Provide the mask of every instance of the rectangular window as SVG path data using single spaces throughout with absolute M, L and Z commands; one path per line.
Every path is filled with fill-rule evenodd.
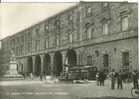
M 58 46 L 60 42 L 60 37 L 61 36 L 57 35 L 56 40 L 56 45 Z
M 103 25 L 102 30 L 103 34 L 107 35 L 108 33 L 108 22 L 107 22 L 103 23 Z
M 86 10 L 86 16 L 91 16 L 92 12 L 92 8 L 91 7 L 87 7 Z
M 90 39 L 91 37 L 91 29 L 88 29 L 87 32 L 87 38 Z
M 72 15 L 68 15 L 68 24 L 71 25 L 73 24 L 73 16 Z
M 108 54 L 106 54 L 103 56 L 104 62 L 104 67 L 108 67 L 109 65 L 109 58 Z
M 49 42 L 50 41 L 46 40 L 46 48 L 49 48 Z
M 35 51 L 41 50 L 40 49 L 40 40 L 36 40 L 35 43 Z
M 46 48 L 49 48 L 49 41 L 48 39 Z
M 126 31 L 128 28 L 128 17 L 126 16 L 127 17 L 122 17 L 121 20 L 121 27 L 122 31 Z
M 54 47 L 56 42 L 55 41 L 55 37 L 53 36 L 52 35 L 50 40 L 49 38 L 49 48 L 53 48 Z
M 92 56 L 87 56 L 87 65 L 92 65 Z
M 44 40 L 44 49 L 46 49 L 46 40 Z
M 37 51 L 37 40 L 35 40 L 35 51 Z
M 48 43 L 49 42 L 47 38 L 45 41 L 45 48 L 49 48 Z
M 27 49 L 29 53 L 30 51 L 30 44 L 29 41 L 27 46 L 28 48 Z
M 24 46 L 22 44 L 21 46 L 21 55 L 23 55 L 23 50 Z
M 38 40 L 38 50 L 42 49 L 41 48 L 41 42 L 42 41 Z
M 129 52 L 123 52 L 122 54 L 122 58 L 123 66 L 129 66 Z
M 100 56 L 99 55 L 99 51 L 96 50 L 95 53 L 96 57 Z
M 70 33 L 69 36 L 69 42 L 72 43 L 72 33 Z
M 92 26 L 90 26 L 87 31 L 87 38 L 90 39 L 93 37 L 94 27 Z
M 28 46 L 27 44 L 28 50 L 28 52 L 31 52 L 32 46 L 32 41 L 28 41 Z
M 49 33 L 49 28 L 48 24 L 45 24 L 44 26 L 44 30 L 46 33 L 45 34 Z

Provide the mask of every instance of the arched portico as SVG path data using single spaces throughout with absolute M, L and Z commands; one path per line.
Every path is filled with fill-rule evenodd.
M 41 59 L 39 55 L 38 54 L 35 58 L 35 70 L 34 74 L 37 76 L 39 76 L 41 73 Z
M 51 65 L 50 67 L 51 61 L 51 59 L 49 54 L 45 54 L 43 59 L 44 59 L 43 67 L 43 71 L 45 74 L 46 75 L 50 75 L 51 71 Z
M 77 65 L 77 58 L 76 51 L 72 49 L 68 49 L 66 56 L 67 60 L 67 64 L 71 65 L 69 66 L 73 66 Z
M 33 73 L 33 64 L 32 57 L 31 56 L 27 58 L 27 72 L 29 73 Z
M 61 71 L 62 73 L 63 67 L 62 59 L 62 55 L 58 50 L 56 53 L 55 51 L 54 60 L 54 64 L 53 71 L 54 75 L 60 75 Z

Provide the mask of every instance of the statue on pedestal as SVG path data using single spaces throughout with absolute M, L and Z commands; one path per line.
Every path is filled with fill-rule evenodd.
M 8 67 L 7 73 L 3 76 L 6 77 L 10 77 L 14 78 L 18 77 L 22 77 L 22 76 L 18 74 L 17 68 L 17 64 L 15 55 L 13 51 L 11 51 L 10 60 Z
M 17 65 L 15 55 L 13 51 L 11 51 L 11 54 L 9 67 L 9 74 L 13 75 L 17 75 L 18 74 L 17 69 Z

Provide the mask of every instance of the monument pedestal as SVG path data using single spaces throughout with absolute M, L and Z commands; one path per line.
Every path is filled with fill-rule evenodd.
M 11 55 L 9 65 L 8 64 L 8 69 L 6 73 L 3 77 L 6 78 L 13 80 L 14 79 L 18 79 L 21 78 L 19 79 L 23 78 L 23 76 L 19 74 L 18 73 L 17 68 L 17 64 L 15 55 L 13 51 L 11 51 Z
M 23 78 L 23 76 L 19 74 L 18 74 L 16 61 L 10 61 L 10 63 L 8 67 L 8 69 L 5 75 L 4 76 L 4 77 L 9 78 Z

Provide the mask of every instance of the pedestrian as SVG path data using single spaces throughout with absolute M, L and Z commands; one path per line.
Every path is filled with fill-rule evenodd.
M 24 71 L 23 74 L 22 74 L 24 78 L 25 80 L 27 76 L 27 75 Z
M 34 74 L 30 73 L 30 79 L 33 79 L 33 75 Z
M 41 82 L 42 80 L 42 78 L 43 76 L 41 72 L 40 77 Z
M 123 89 L 123 82 L 122 77 L 123 75 L 121 69 L 117 74 L 117 89 L 120 89 L 118 88 Z
M 102 70 L 100 73 L 100 86 L 104 86 L 105 76 L 104 72 Z
M 138 88 L 138 74 L 136 70 L 135 69 L 132 73 L 133 83 L 134 88 Z
M 111 82 L 111 88 L 112 90 L 115 89 L 115 75 L 116 77 L 115 70 L 113 68 L 111 74 L 110 72 Z
M 25 76 L 25 73 L 22 74 L 25 80 L 26 77 Z
M 47 72 L 43 71 L 43 77 L 46 81 L 46 73 Z
M 97 72 L 96 75 L 97 86 L 101 85 L 98 83 L 100 83 L 99 80 L 99 72 Z

